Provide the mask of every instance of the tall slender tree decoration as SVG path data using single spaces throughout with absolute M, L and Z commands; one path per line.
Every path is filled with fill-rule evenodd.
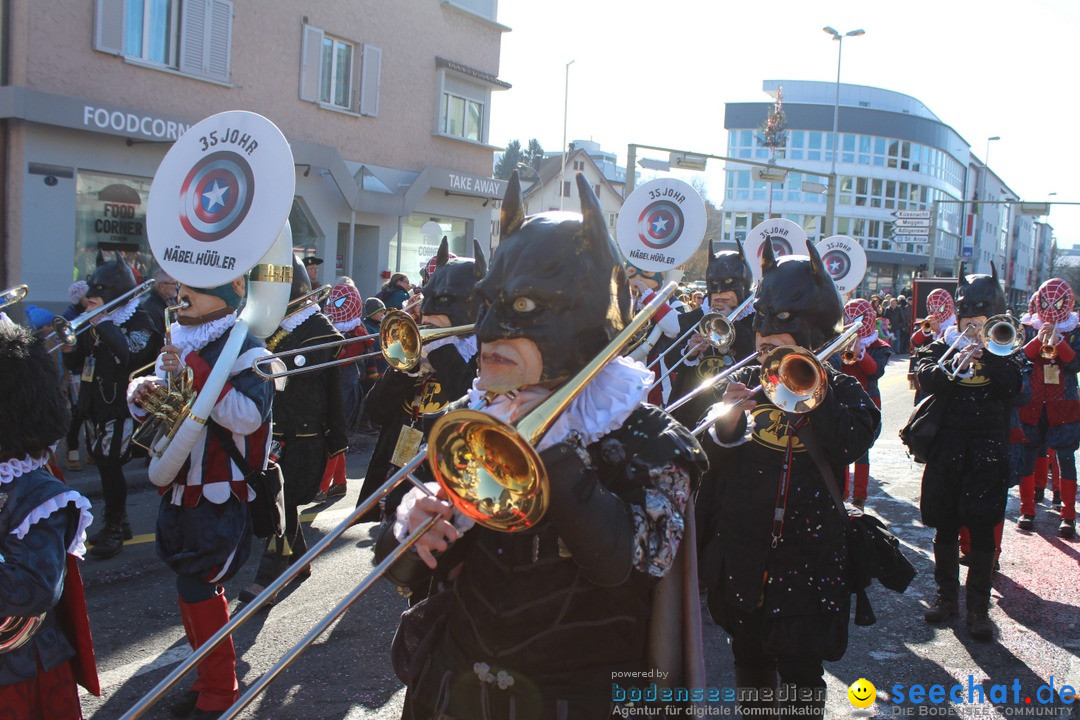
M 786 114 L 783 108 L 782 87 L 779 87 L 773 107 L 769 110 L 767 118 L 757 138 L 759 145 L 769 150 L 769 163 L 774 165 L 777 158 L 786 146 L 787 136 Z M 768 216 L 771 217 L 771 211 L 774 183 L 769 182 L 769 199 Z

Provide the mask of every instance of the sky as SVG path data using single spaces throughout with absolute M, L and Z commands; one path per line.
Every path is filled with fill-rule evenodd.
M 570 62 L 566 139 L 592 139 L 624 161 L 628 142 L 725 155 L 724 102 L 769 102 L 761 83 L 768 79 L 836 81 L 837 43 L 821 30 L 827 24 L 843 33 L 860 27 L 867 34 L 844 40 L 841 82 L 886 88 L 916 97 L 967 141 L 978 158 L 987 155 L 987 137 L 1000 136 L 989 148 L 989 166 L 1024 201 L 1080 201 L 1080 97 L 1075 88 L 1080 62 L 1080 0 L 939 0 L 871 1 L 867 0 L 736 2 L 732 0 L 541 0 L 499 0 L 498 21 L 513 29 L 503 35 L 499 76 L 514 86 L 508 91 L 493 93 L 490 143 L 496 146 L 535 137 L 548 152 L 562 147 L 566 64 Z M 1061 247 L 1080 246 L 1080 204 L 1053 207 L 1048 217 Z M 719 161 L 712 161 L 704 178 L 707 195 L 719 205 L 724 185 Z

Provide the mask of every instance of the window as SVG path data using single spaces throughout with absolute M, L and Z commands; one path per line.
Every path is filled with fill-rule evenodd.
M 616 226 L 617 220 L 617 213 L 608 213 L 608 226 L 610 230 L 614 230 Z
M 321 102 L 345 108 L 351 108 L 351 89 L 353 45 L 344 41 L 324 35 L 322 39 L 321 48 L 319 98 Z
M 593 186 L 594 194 L 598 199 L 600 196 L 601 188 L 601 184 L 597 184 Z
M 583 171 L 585 167 L 584 161 L 577 160 L 573 162 L 573 169 L 576 171 Z
M 560 196 L 563 197 L 570 197 L 570 193 L 571 183 L 570 181 L 563 181 Z
M 233 7 L 231 0 L 96 0 L 94 48 L 100 51 L 121 56 L 130 61 L 213 81 L 228 82 L 230 78 L 231 48 L 231 30 Z
M 487 135 L 487 111 L 489 91 L 486 87 L 450 73 L 445 73 L 443 85 L 438 133 L 476 142 L 485 142 Z

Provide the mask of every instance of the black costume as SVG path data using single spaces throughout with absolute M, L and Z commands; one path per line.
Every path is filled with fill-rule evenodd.
M 642 404 L 650 373 L 638 363 L 619 358 L 600 369 L 537 446 L 550 479 L 548 512 L 530 528 L 508 533 L 473 525 L 439 560 L 439 577 L 460 566 L 451 588 L 429 598 L 436 621 L 416 633 L 422 641 L 401 670 L 408 687 L 403 717 L 415 719 L 448 716 L 459 718 L 609 718 L 614 707 L 613 671 L 645 671 L 652 588 L 672 567 L 682 539 L 684 516 L 691 486 L 705 465 L 702 450 L 686 430 L 657 408 Z M 520 338 L 534 342 L 543 360 L 540 382 L 489 398 L 485 410 L 505 420 L 517 420 L 526 406 L 575 374 L 617 335 L 630 313 L 630 300 L 625 275 L 588 182 L 576 176 L 585 221 L 554 213 L 523 218 L 517 173 L 511 178 L 502 210 L 502 238 L 487 276 L 476 290 L 489 305 L 476 326 L 481 345 Z M 410 551 L 393 566 L 390 577 L 400 585 L 415 586 L 434 574 Z M 402 538 L 413 491 L 398 510 L 397 522 L 383 526 L 379 554 L 389 553 Z M 485 398 L 482 372 L 468 401 Z M 611 284 L 584 281 L 610 275 Z
M 392 461 L 403 433 L 420 432 L 422 416 L 440 412 L 451 402 L 460 398 L 470 389 L 477 370 L 475 343 L 471 334 L 463 338 L 449 338 L 429 343 L 426 356 L 429 368 L 422 366 L 406 372 L 388 368 L 377 380 L 365 400 L 365 414 L 380 430 L 358 500 L 357 507 L 375 492 L 396 468 Z M 423 289 L 424 299 L 420 312 L 425 316 L 444 315 L 453 326 L 475 323 L 479 307 L 474 288 L 476 282 L 484 277 L 487 267 L 482 248 L 474 241 L 475 259 L 449 258 L 448 242 L 443 238 L 436 260 L 436 269 Z M 383 501 L 385 511 L 390 516 L 407 487 L 400 486 Z M 360 521 L 375 521 L 381 517 L 374 508 L 362 517 Z M 400 454 L 410 456 L 419 448 L 410 447 Z
M 958 335 L 966 318 L 995 316 L 1005 310 L 1005 302 L 996 274 L 964 277 L 962 264 L 956 295 L 957 325 L 918 353 L 917 372 L 920 388 L 944 402 L 941 429 L 929 455 L 923 477 L 920 507 L 924 524 L 936 529 L 934 546 L 937 599 L 925 616 L 930 623 L 944 620 L 957 612 L 959 580 L 958 534 L 962 525 L 970 530 L 972 548 L 966 585 L 967 625 L 976 639 L 991 640 L 993 631 L 988 618 L 991 583 L 995 560 L 994 526 L 1003 520 L 1010 480 L 1009 455 L 1009 427 L 1013 399 L 1021 392 L 1022 372 L 1016 356 L 1001 357 L 984 351 L 981 359 L 974 360 L 968 370 L 951 379 L 937 363 Z
M 122 467 L 131 457 L 131 441 L 134 425 L 125 399 L 130 373 L 154 361 L 163 341 L 149 316 L 138 305 L 138 299 L 133 299 L 113 311 L 95 326 L 82 333 L 74 350 L 64 354 L 64 365 L 71 372 L 83 372 L 79 395 L 78 414 L 84 418 L 88 449 L 100 473 L 105 503 L 105 529 L 95 537 L 90 554 L 99 557 L 109 557 L 121 552 L 123 540 L 132 537 L 126 514 L 126 484 Z M 135 287 L 135 280 L 129 266 L 120 258 L 99 264 L 88 280 L 90 288 L 86 297 L 98 298 L 107 303 Z
M 712 469 L 699 494 L 699 515 L 709 518 L 701 575 L 709 590 L 711 616 L 731 634 L 737 684 L 740 688 L 775 689 L 777 672 L 782 683 L 795 685 L 804 696 L 794 704 L 816 713 L 824 704 L 823 660 L 837 660 L 846 652 L 850 594 L 847 578 L 846 520 L 837 511 L 826 483 L 840 483 L 845 469 L 871 446 L 880 428 L 880 412 L 855 378 L 837 372 L 827 365 L 828 390 L 820 404 L 805 414 L 787 414 L 772 404 L 761 390 L 752 398 L 758 405 L 741 416 L 732 437 L 719 437 L 713 428 L 708 448 Z M 830 339 L 843 313 L 838 295 L 813 246 L 808 243 L 809 259 L 792 255 L 775 261 L 769 241 L 765 244 L 762 279 L 756 297 L 755 331 L 763 336 L 790 334 L 802 348 L 815 348 Z M 733 379 L 750 387 L 758 384 L 759 365 L 738 370 Z M 826 477 L 811 454 L 815 446 L 830 471 Z

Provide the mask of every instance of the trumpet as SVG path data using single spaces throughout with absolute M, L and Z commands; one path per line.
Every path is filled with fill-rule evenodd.
M 91 321 L 96 317 L 110 313 L 133 299 L 144 295 L 154 287 L 156 281 L 152 279 L 144 282 L 109 302 L 82 314 L 70 322 L 59 316 L 52 321 L 52 331 L 43 339 L 47 341 L 51 339 L 59 339 L 60 344 L 53 346 L 48 352 L 53 352 L 62 345 L 70 347 L 75 345 L 77 341 L 77 336 L 91 326 Z
M 828 377 L 823 362 L 835 353 L 842 352 L 855 341 L 862 322 L 861 317 L 848 324 L 834 340 L 815 353 L 797 346 L 782 346 L 769 351 L 762 359 L 758 385 L 750 389 L 751 394 L 762 390 L 774 406 L 787 413 L 798 414 L 806 413 L 819 406 L 827 393 Z M 694 436 L 706 430 L 741 405 L 743 401 L 733 403 L 717 403 L 711 407 L 704 419 L 693 431 Z
M 19 302 L 27 296 L 29 288 L 27 284 L 20 284 L 0 292 L 0 310 Z
M 933 318 L 927 317 L 915 322 L 920 326 L 920 330 L 925 334 L 928 334 L 932 332 L 933 324 Z
M 448 337 L 471 334 L 475 328 L 474 324 L 440 328 L 419 328 L 414 320 L 405 312 L 398 310 L 389 310 L 384 317 L 378 333 L 324 343 L 268 355 L 256 360 L 252 366 L 253 371 L 266 379 L 275 379 L 350 364 L 366 358 L 381 354 L 386 362 L 396 370 L 407 371 L 416 366 L 421 356 L 420 349 L 424 343 Z M 381 350 L 347 358 L 342 358 L 285 370 L 275 370 L 264 366 L 297 354 L 343 347 L 349 344 L 380 337 Z
M 1040 349 L 1040 358 L 1047 360 L 1054 360 L 1057 356 L 1056 341 L 1052 343 L 1044 343 Z M 1051 336 L 1056 340 L 1057 336 L 1056 325 L 1058 323 L 1051 323 Z
M 133 433 L 132 442 L 147 450 L 153 456 L 160 456 L 160 451 L 154 449 L 165 444 L 160 442 L 163 436 L 170 440 L 183 419 L 190 413 L 190 409 L 197 395 L 194 385 L 194 374 L 191 367 L 185 366 L 179 377 L 170 372 L 166 374 L 166 385 L 155 385 L 151 395 L 143 401 L 143 408 L 148 414 Z M 178 304 L 167 307 L 165 311 L 165 332 L 166 344 L 171 344 L 171 319 L 174 313 L 190 306 L 190 301 L 182 300 Z M 129 377 L 129 382 L 146 370 L 156 365 L 156 361 L 132 373 Z
M 952 379 L 956 379 L 973 358 L 976 352 L 984 349 L 992 354 L 1003 357 L 1011 355 L 1020 350 L 1023 344 L 1022 330 L 1018 320 L 1007 314 L 1001 314 L 989 317 L 981 329 L 969 324 L 937 361 L 937 365 Z M 968 340 L 968 346 L 960 347 L 963 340 Z

